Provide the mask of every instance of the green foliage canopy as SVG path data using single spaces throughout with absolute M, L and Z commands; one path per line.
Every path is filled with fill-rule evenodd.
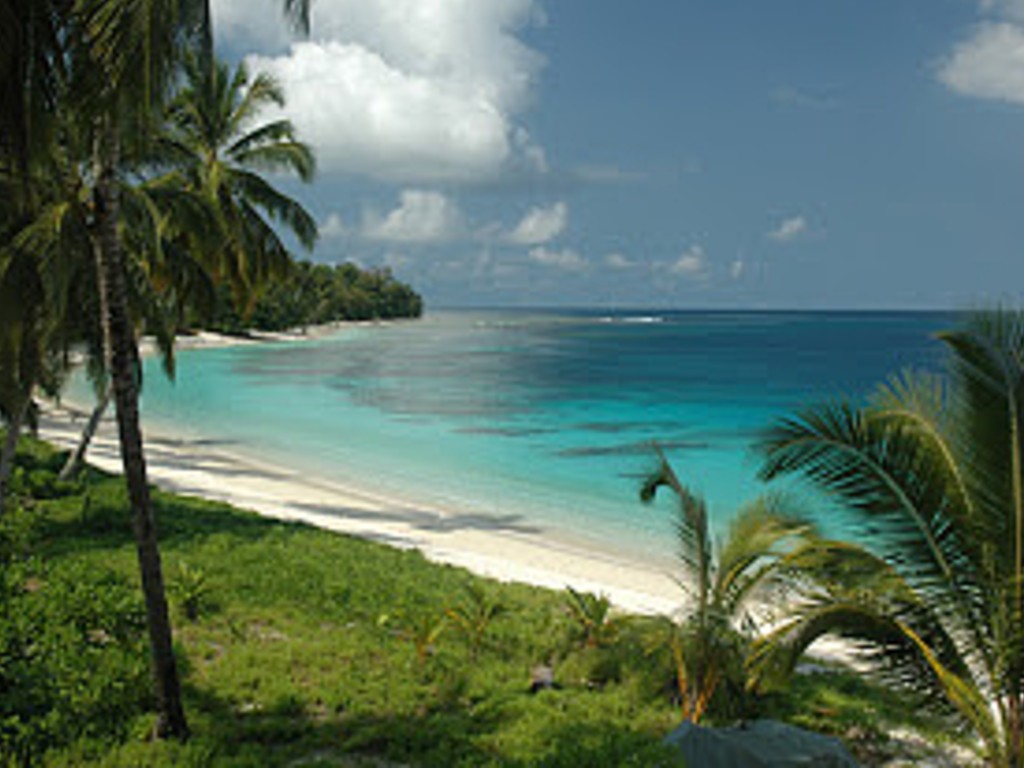
M 243 317 L 235 307 L 228 292 L 223 289 L 219 292 L 216 310 L 209 325 L 213 329 L 232 333 L 250 329 L 276 331 L 343 320 L 370 320 L 420 317 L 423 310 L 423 299 L 408 285 L 397 280 L 389 270 L 364 270 L 350 263 L 333 266 L 302 261 L 296 264 L 287 277 L 272 284 L 256 302 L 249 317 Z

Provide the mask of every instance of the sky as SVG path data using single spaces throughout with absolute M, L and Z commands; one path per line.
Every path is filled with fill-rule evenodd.
M 423 294 L 429 306 L 578 306 L 690 308 L 960 308 L 1024 299 L 1024 0 L 600 0 L 314 0 L 310 36 L 293 36 L 282 17 L 283 0 L 212 0 L 218 54 L 278 78 L 287 97 L 283 113 L 316 152 L 319 170 L 313 184 L 275 180 L 314 214 L 321 230 L 314 261 L 389 268 Z

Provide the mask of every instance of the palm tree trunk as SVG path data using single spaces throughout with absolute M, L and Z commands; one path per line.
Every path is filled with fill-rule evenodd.
M 199 24 L 199 64 L 204 77 L 209 78 L 214 66 L 213 41 L 212 19 L 211 4 L 212 0 L 202 0 L 201 13 Z
M 84 462 L 87 451 L 113 396 L 113 387 L 109 382 L 100 399 L 95 406 L 84 428 L 77 446 L 70 454 L 58 477 L 62 481 L 70 480 L 75 476 Z
M 1014 694 L 1009 697 L 1007 709 L 1006 736 L 1006 747 L 1005 764 L 1011 768 L 1021 768 L 1024 764 L 1024 722 L 1021 695 Z
M 116 175 L 119 152 L 119 139 L 111 124 L 105 121 L 95 151 L 95 253 L 105 336 L 109 341 L 111 358 L 108 362 L 116 408 L 122 459 L 130 501 L 150 641 L 158 718 L 155 731 L 159 737 L 188 738 L 188 729 L 182 704 L 155 525 L 151 507 L 138 408 L 139 365 L 137 344 L 128 316 L 124 257 L 117 232 L 118 206 L 118 182 Z
M 26 399 L 25 403 L 16 407 L 8 424 L 0 458 L 0 517 L 6 510 L 6 503 L 11 475 L 13 471 L 16 448 L 24 417 L 30 400 Z

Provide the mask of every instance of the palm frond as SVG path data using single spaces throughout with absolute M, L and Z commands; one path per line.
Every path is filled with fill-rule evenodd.
M 175 315 L 168 297 L 156 291 L 144 264 L 136 259 L 129 259 L 126 264 L 129 305 L 137 324 L 154 337 L 165 375 L 173 381 L 176 374 L 176 359 L 174 353 L 174 346 L 176 326 Z
M 712 560 L 712 546 L 709 536 L 706 504 L 702 499 L 692 493 L 680 480 L 660 449 L 656 448 L 658 459 L 658 467 L 646 477 L 641 486 L 640 497 L 643 502 L 652 503 L 660 488 L 667 487 L 675 494 L 678 504 L 675 525 L 680 560 L 689 573 L 697 582 L 696 592 L 701 613 L 706 610 L 710 592 Z
M 767 480 L 786 474 L 800 474 L 856 512 L 863 531 L 878 549 L 900 565 L 905 576 L 926 593 L 948 597 L 951 590 L 976 588 L 960 581 L 972 575 L 958 530 L 951 524 L 945 480 L 929 463 L 930 455 L 920 452 L 914 437 L 868 409 L 857 409 L 844 401 L 812 407 L 769 428 L 756 447 L 764 458 L 760 476 Z M 972 617 L 962 615 L 961 620 L 968 624 Z
M 31 172 L 33 161 L 44 156 L 56 129 L 54 118 L 68 81 L 66 66 L 67 45 L 62 23 L 68 16 L 68 3 L 63 0 L 6 0 L 0 7 L 0 130 L 0 152 L 12 173 L 24 182 Z
M 115 97 L 122 108 L 138 101 L 143 107 L 134 113 L 147 120 L 151 107 L 164 95 L 173 71 L 174 51 L 188 32 L 187 4 L 171 0 L 133 0 L 129 2 L 110 2 L 106 0 L 76 0 L 76 12 L 82 19 L 92 60 L 98 64 L 107 83 L 107 101 Z
M 946 698 L 971 725 L 975 733 L 981 737 L 990 755 L 998 759 L 1002 752 L 1001 730 L 986 696 L 970 681 L 946 667 L 937 656 L 928 642 L 917 634 L 912 627 L 902 621 L 896 624 L 905 638 L 916 646 L 932 671 L 935 679 L 941 686 Z
M 300 203 L 278 191 L 264 179 L 255 173 L 238 169 L 230 169 L 226 172 L 230 175 L 229 185 L 238 190 L 247 202 L 264 210 L 273 218 L 289 228 L 306 248 L 312 248 L 317 238 L 317 226 L 315 220 Z
M 953 404 L 965 466 L 977 502 L 974 517 L 980 530 L 986 534 L 985 540 L 990 556 L 988 562 L 994 580 L 1019 584 L 1024 580 L 1024 313 L 1004 311 L 973 314 L 961 329 L 940 335 L 954 353 L 951 363 L 955 400 Z M 1021 624 L 1024 611 L 1024 596 L 1019 589 L 1013 589 L 1015 623 Z
M 242 135 L 227 147 L 226 154 L 230 157 L 236 157 L 239 153 L 243 153 L 251 148 L 267 144 L 293 140 L 295 135 L 295 130 L 290 120 L 282 119 L 262 125 Z
M 308 145 L 297 141 L 290 141 L 249 147 L 233 153 L 234 160 L 241 166 L 272 172 L 292 170 L 302 181 L 308 182 L 312 180 L 315 174 L 316 166 L 314 156 Z
M 239 99 L 237 95 L 248 78 L 244 68 L 241 64 L 236 72 L 236 80 L 232 84 L 233 101 L 237 102 L 227 121 L 227 135 L 236 135 L 244 131 L 249 122 L 263 109 L 272 104 L 281 107 L 285 102 L 284 92 L 279 83 L 270 75 L 264 72 L 258 73 L 251 81 Z
M 907 432 L 921 453 L 929 454 L 926 462 L 941 478 L 948 494 L 952 497 L 947 508 L 956 526 L 966 533 L 964 544 L 969 546 L 975 532 L 963 530 L 976 525 L 977 515 L 968 477 L 965 473 L 960 448 L 956 443 L 955 424 L 951 418 L 947 379 L 928 372 L 907 370 L 892 378 L 878 389 L 872 403 L 872 413 L 889 427 Z
M 805 537 L 812 534 L 814 529 L 804 516 L 794 512 L 795 502 L 790 498 L 775 494 L 756 499 L 739 511 L 731 523 L 727 537 L 718 550 L 714 584 L 712 588 L 713 600 L 721 605 L 724 613 L 737 617 L 745 603 L 771 589 L 782 589 L 789 575 L 778 568 L 781 558 Z

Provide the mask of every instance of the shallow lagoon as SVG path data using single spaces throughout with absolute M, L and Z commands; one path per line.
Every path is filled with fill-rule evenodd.
M 166 380 L 154 359 L 146 362 L 143 408 L 151 424 L 217 442 L 226 448 L 421 505 L 490 515 L 509 528 L 558 530 L 599 543 L 665 555 L 672 551 L 670 517 L 664 507 L 645 507 L 637 501 L 638 478 L 653 465 L 652 442 L 662 445 L 683 479 L 708 498 L 716 525 L 723 526 L 736 506 L 761 490 L 749 446 L 758 429 L 810 401 L 843 393 L 858 398 L 905 365 L 938 368 L 944 352 L 934 333 L 956 322 L 950 313 L 844 312 L 658 312 L 461 310 L 432 312 L 420 322 L 349 327 L 320 340 L 180 351 L 176 383 Z

